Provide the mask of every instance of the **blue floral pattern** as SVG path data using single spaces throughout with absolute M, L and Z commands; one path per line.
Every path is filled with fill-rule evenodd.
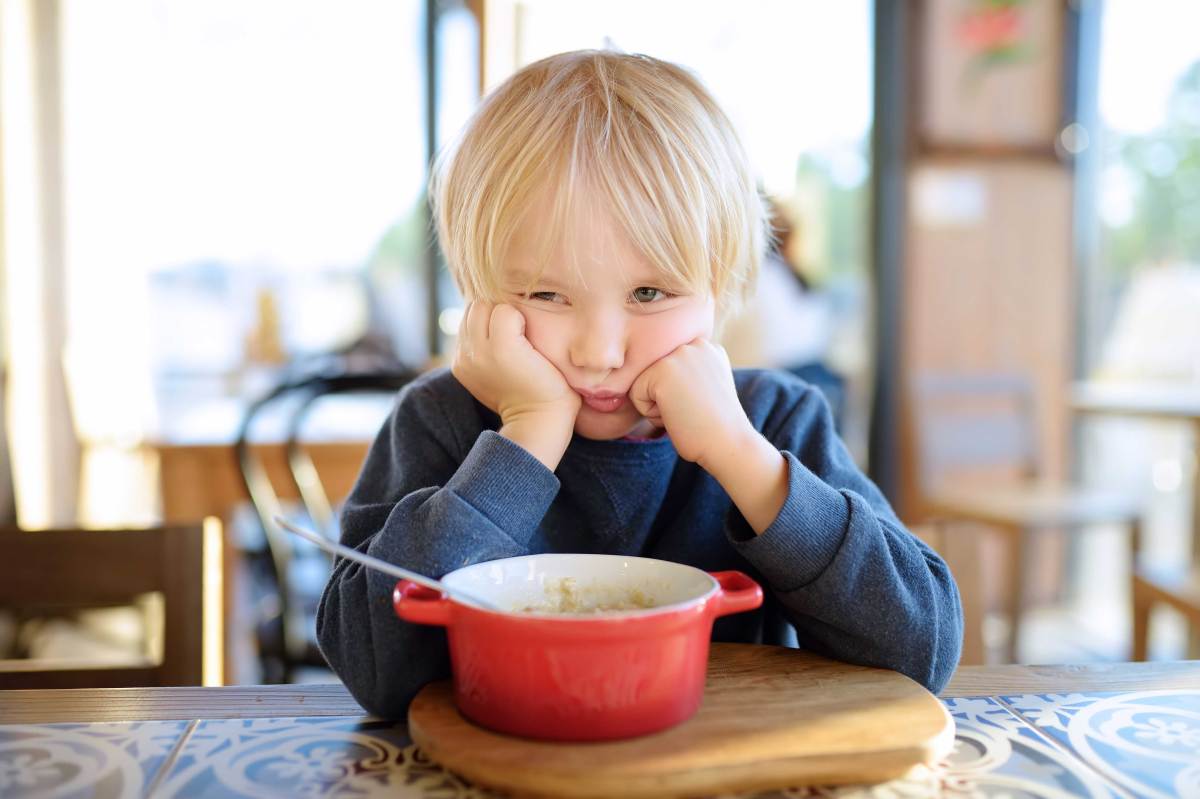
M 167 762 L 170 753 L 191 722 L 185 721 L 158 721 L 154 722 L 28 725 L 0 725 L 0 796 L 7 798 L 95 796 L 142 796 L 148 793 L 156 776 Z
M 0 797 L 263 797 L 432 797 L 436 799 L 489 799 L 500 796 L 439 767 L 410 743 L 403 726 L 362 717 L 308 717 L 97 724 L 0 725 Z M 724 794 L 713 799 L 904 799 L 919 797 L 1057 797 L 1200 796 L 1200 692 L 1079 693 L 943 699 L 957 726 L 953 751 L 931 767 L 918 767 L 902 779 L 871 786 L 811 787 L 746 794 Z
M 175 765 L 155 795 L 166 797 L 226 797 L 235 796 L 325 797 L 424 796 L 467 797 L 482 796 L 464 781 L 416 755 L 409 743 L 404 726 L 352 717 L 200 721 L 180 749 Z
M 1122 693 L 1062 694 L 1040 694 L 1003 697 L 1003 701 L 1022 717 L 1040 729 L 1092 769 L 1113 783 L 1139 797 L 1200 797 L 1200 691 L 1173 690 Z

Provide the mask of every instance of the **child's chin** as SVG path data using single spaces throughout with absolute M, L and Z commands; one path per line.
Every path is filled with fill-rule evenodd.
M 589 412 L 585 408 L 576 419 L 575 432 L 579 436 L 592 440 L 613 440 L 623 438 L 638 428 L 642 419 L 639 415 L 626 413 L 602 414 L 594 411 Z

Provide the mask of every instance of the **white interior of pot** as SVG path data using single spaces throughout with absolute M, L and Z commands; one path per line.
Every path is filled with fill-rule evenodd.
M 715 590 L 717 582 L 707 573 L 689 566 L 655 559 L 595 554 L 542 554 L 480 563 L 457 570 L 443 577 L 443 582 L 494 602 L 505 610 L 543 615 L 634 615 L 659 612 L 667 606 L 695 601 Z

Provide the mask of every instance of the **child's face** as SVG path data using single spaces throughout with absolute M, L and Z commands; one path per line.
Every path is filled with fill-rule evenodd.
M 562 236 L 539 279 L 524 293 L 538 265 L 534 243 L 540 218 L 535 214 L 517 232 L 504 267 L 504 300 L 516 306 L 526 319 L 526 336 L 536 350 L 549 360 L 584 398 L 574 431 L 585 438 L 604 440 L 652 433 L 652 427 L 634 408 L 627 395 L 633 383 L 644 370 L 680 346 L 698 338 L 711 338 L 715 323 L 715 303 L 710 291 L 699 295 L 682 286 L 670 285 L 663 275 L 635 249 L 616 222 L 597 208 L 575 215 L 568 235 Z

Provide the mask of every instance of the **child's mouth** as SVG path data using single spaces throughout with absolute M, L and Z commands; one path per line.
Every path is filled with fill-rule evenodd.
M 581 391 L 580 393 L 584 404 L 591 409 L 603 413 L 610 413 L 620 409 L 626 402 L 628 397 L 624 394 L 619 394 L 615 395 L 607 394 L 602 395 L 585 393 Z

